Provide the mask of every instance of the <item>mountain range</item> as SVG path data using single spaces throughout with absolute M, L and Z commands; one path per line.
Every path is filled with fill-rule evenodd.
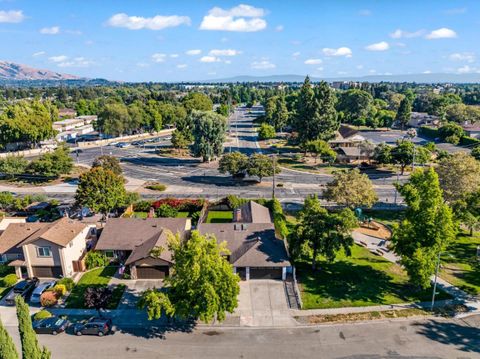
M 22 81 L 29 80 L 78 80 L 82 78 L 74 75 L 73 75 L 56 72 L 48 70 L 34 68 L 24 65 L 6 61 L 0 61 L 0 80 L 18 80 Z

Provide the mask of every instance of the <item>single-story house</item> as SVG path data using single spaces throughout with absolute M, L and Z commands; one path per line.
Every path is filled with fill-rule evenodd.
M 440 119 L 438 116 L 427 114 L 429 113 L 421 112 L 412 112 L 411 115 L 408 125 L 410 127 L 419 128 L 422 126 L 438 126 L 440 123 Z
M 272 223 L 273 221 L 270 212 L 268 208 L 259 204 L 254 201 L 250 201 L 245 204 L 234 210 L 233 218 L 233 222 L 238 223 Z
M 280 279 L 285 280 L 288 272 L 292 270 L 291 264 L 288 259 L 288 254 L 284 242 L 276 237 L 275 230 L 273 223 L 203 223 L 198 226 L 199 231 L 202 235 L 213 234 L 219 243 L 225 241 L 230 252 L 228 259 L 235 271 L 243 280 L 258 279 Z
M 14 265 L 17 276 L 22 277 L 25 269 L 29 277 L 69 277 L 83 269 L 80 263 L 86 252 L 86 243 L 95 231 L 92 227 L 65 217 L 54 222 L 48 223 L 11 223 L 0 236 L 0 254 L 9 256 L 14 260 L 8 263 L 9 267 Z
M 478 139 L 480 139 L 480 123 L 476 123 L 474 124 L 466 124 L 462 126 L 467 136 Z
M 160 279 L 169 275 L 169 269 L 172 264 L 172 257 L 167 245 L 167 240 L 170 233 L 176 234 L 179 233 L 182 238 L 187 238 L 191 225 L 191 220 L 188 218 L 149 218 L 145 219 L 127 218 L 111 218 L 107 220 L 94 249 L 104 252 L 110 258 L 115 258 L 129 267 L 132 279 Z M 152 250 L 159 247 L 163 248 L 158 255 L 152 256 Z

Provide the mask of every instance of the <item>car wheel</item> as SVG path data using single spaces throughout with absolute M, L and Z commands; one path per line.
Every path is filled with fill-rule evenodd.
M 77 331 L 75 334 L 78 336 L 81 336 L 82 334 L 82 332 L 81 331 Z
M 101 337 L 105 334 L 101 331 L 99 331 L 98 334 L 99 337 Z
M 53 335 L 57 335 L 58 334 L 57 331 L 53 331 L 52 334 Z

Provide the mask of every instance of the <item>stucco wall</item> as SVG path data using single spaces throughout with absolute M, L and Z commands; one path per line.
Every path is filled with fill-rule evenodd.
M 74 238 L 66 247 L 61 249 L 63 254 L 64 270 L 64 276 L 69 277 L 73 275 L 73 263 L 71 262 L 78 260 L 83 254 L 86 248 L 86 242 L 92 227 L 87 227 Z
M 44 240 L 38 240 L 34 242 L 24 246 L 24 250 L 28 252 L 28 256 L 25 257 L 29 259 L 30 266 L 61 266 L 60 253 L 59 251 L 60 247 L 54 243 Z M 39 257 L 37 253 L 37 247 L 50 247 L 51 257 Z

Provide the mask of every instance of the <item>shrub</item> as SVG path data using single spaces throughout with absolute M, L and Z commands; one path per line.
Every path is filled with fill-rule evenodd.
M 53 291 L 46 291 L 41 295 L 40 300 L 40 302 L 43 307 L 50 307 L 54 305 L 58 302 L 58 299 L 56 293 Z
M 231 209 L 235 209 L 240 207 L 249 201 L 247 200 L 249 199 L 242 198 L 235 195 L 228 195 L 227 197 L 227 201 L 229 206 Z
M 156 209 L 158 209 L 161 205 L 166 204 L 180 211 L 195 212 L 193 211 L 201 210 L 205 201 L 204 199 L 196 199 L 198 200 L 186 199 L 166 198 L 154 202 L 150 205 Z
M 480 161 L 480 146 L 476 146 L 472 151 L 471 154 L 474 158 Z
M 177 216 L 179 210 L 167 204 L 162 204 L 161 206 L 157 208 L 156 213 L 157 216 L 160 217 L 169 217 L 173 218 Z
M 65 285 L 63 284 L 58 284 L 53 287 L 53 291 L 56 293 L 57 297 L 61 297 L 65 295 L 67 293 L 67 289 Z
M 276 137 L 276 135 L 275 128 L 269 124 L 263 123 L 260 128 L 258 132 L 258 135 L 260 139 L 271 139 Z
M 135 212 L 148 212 L 152 206 L 152 203 L 149 201 L 142 200 L 133 204 L 133 208 Z
M 67 291 L 71 291 L 73 288 L 75 284 L 73 280 L 70 278 L 63 278 L 57 281 L 57 286 L 59 285 L 63 285 L 66 287 Z
M 91 251 L 89 252 L 88 252 L 85 258 L 85 262 L 87 269 L 90 269 L 98 267 L 106 266 L 109 262 L 108 259 L 105 254 L 102 253 L 97 251 Z
M 158 183 L 154 183 L 156 184 L 151 184 L 146 186 L 147 189 L 158 191 L 165 191 L 167 187 L 166 186 L 166 185 Z
M 10 287 L 16 284 L 18 280 L 18 278 L 16 274 L 8 274 L 8 275 L 4 277 L 2 282 L 4 287 Z
M 35 320 L 39 320 L 49 318 L 53 315 L 48 311 L 46 310 L 41 310 L 34 315 L 33 319 Z

